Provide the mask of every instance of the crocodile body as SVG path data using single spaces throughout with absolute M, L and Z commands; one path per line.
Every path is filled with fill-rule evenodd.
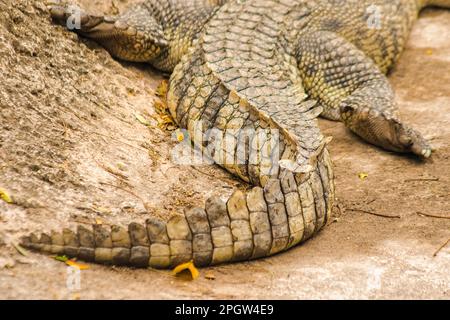
M 393 151 L 414 153 L 423 157 L 430 157 L 431 149 L 419 133 L 405 125 L 399 120 L 392 90 L 385 75 L 398 59 L 404 48 L 409 32 L 421 9 L 429 3 L 449 7 L 450 1 L 393 0 L 327 0 L 167 1 L 147 0 L 120 17 L 107 17 L 82 14 L 80 33 L 99 41 L 117 58 L 150 63 L 162 70 L 172 72 L 167 100 L 171 114 L 181 128 L 185 128 L 197 148 L 218 164 L 253 186 L 249 192 L 236 191 L 226 202 L 216 197 L 207 200 L 204 208 L 187 208 L 184 213 L 173 217 L 166 223 L 151 217 L 143 224 L 131 223 L 128 228 L 96 225 L 91 229 L 80 226 L 76 232 L 66 229 L 62 232 L 24 237 L 22 245 L 34 249 L 102 263 L 143 267 L 167 268 L 192 260 L 198 267 L 265 257 L 287 250 L 310 238 L 322 229 L 330 219 L 334 196 L 334 183 L 332 165 L 327 148 L 328 138 L 323 137 L 315 119 L 320 115 L 330 119 L 343 121 L 349 129 L 370 142 Z M 51 11 L 55 19 L 64 21 L 70 16 L 63 7 L 54 6 Z

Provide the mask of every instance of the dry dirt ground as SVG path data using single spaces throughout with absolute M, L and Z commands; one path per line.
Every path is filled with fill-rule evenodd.
M 450 217 L 450 11 L 427 10 L 415 27 L 403 58 L 391 76 L 403 117 L 423 132 L 432 142 L 436 150 L 431 161 L 421 162 L 410 157 L 391 154 L 361 142 L 340 124 L 319 120 L 325 134 L 335 136 L 330 148 L 335 165 L 338 198 L 334 221 L 317 236 L 303 245 L 269 259 L 203 269 L 198 280 L 190 282 L 173 277 L 168 271 L 140 270 L 92 265 L 81 273 L 81 291 L 73 292 L 66 287 L 66 265 L 47 256 L 31 253 L 21 256 L 11 245 L 22 235 L 37 230 L 47 230 L 100 220 L 104 223 L 126 223 L 133 220 L 142 221 L 151 213 L 165 218 L 189 204 L 201 204 L 210 195 L 229 195 L 233 188 L 246 186 L 215 166 L 182 166 L 171 163 L 170 153 L 176 144 L 170 133 L 157 127 L 161 117 L 154 111 L 155 89 L 163 76 L 145 66 L 115 61 L 100 47 L 52 24 L 42 2 L 27 0 L 0 0 L 0 186 L 12 196 L 15 204 L 0 203 L 0 298 L 5 299 L 128 299 L 243 298 L 266 299 L 361 298 L 450 299 L 450 245 L 433 257 L 434 252 L 450 238 L 450 220 L 422 216 L 419 212 Z M 121 11 L 129 1 L 119 1 L 115 7 L 110 1 L 86 1 L 79 1 L 89 8 L 113 13 L 118 7 Z M 358 210 L 363 210 L 384 215 L 399 215 L 399 219 L 376 216 Z M 206 273 L 213 273 L 215 280 L 206 280 Z M 367 179 L 359 179 L 358 173 L 368 173 Z M 142 125 L 142 119 L 148 120 L 148 126 Z

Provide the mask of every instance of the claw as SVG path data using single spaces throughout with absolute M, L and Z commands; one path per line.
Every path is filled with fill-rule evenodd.
M 427 158 L 431 157 L 432 151 L 433 150 L 425 150 L 422 152 L 422 156 L 425 158 Z
M 64 21 L 66 18 L 66 8 L 59 6 L 50 6 L 48 7 L 52 18 L 60 22 Z
M 409 151 L 415 154 L 420 157 L 422 157 L 426 159 L 430 157 L 432 153 L 432 149 L 428 142 L 423 137 L 419 132 L 404 125 L 401 125 L 400 131 L 399 135 L 405 135 L 408 137 L 409 143 L 404 145 L 405 150 Z
M 142 6 L 137 6 L 120 16 L 108 16 L 91 14 L 83 10 L 76 5 L 64 0 L 49 0 L 45 2 L 53 19 L 58 23 L 83 36 L 94 40 L 104 47 L 114 56 L 124 60 L 138 62 L 149 62 L 158 57 L 163 49 L 168 46 L 168 42 L 160 25 L 151 12 Z M 147 12 L 147 17 L 142 16 Z
M 62 25 L 66 25 L 69 30 L 78 30 L 82 32 L 90 32 L 94 28 L 104 21 L 104 17 L 89 14 L 83 10 L 79 6 L 70 3 L 54 0 L 50 1 L 47 1 L 46 4 L 52 18 L 53 19 Z
M 388 150 L 403 153 L 412 153 L 423 158 L 429 158 L 432 153 L 432 148 L 423 136 L 417 131 L 400 122 L 397 118 L 378 111 L 365 108 L 361 108 L 350 106 L 344 106 L 341 111 L 344 121 L 351 130 L 367 141 Z

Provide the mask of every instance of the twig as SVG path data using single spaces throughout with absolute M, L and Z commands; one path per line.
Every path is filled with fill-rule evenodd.
M 450 237 L 446 242 L 437 249 L 433 255 L 433 257 L 436 257 L 441 250 L 447 246 L 450 242 Z
M 100 182 L 101 185 L 105 185 L 113 187 L 119 189 L 128 193 L 134 196 L 143 202 L 144 202 L 142 197 L 141 197 L 132 191 L 120 186 L 105 182 Z
M 95 159 L 94 159 L 99 167 L 100 167 L 104 170 L 117 178 L 119 178 L 123 180 L 129 180 L 129 177 L 119 172 L 108 166 L 102 164 L 98 161 Z
M 151 211 L 150 210 L 147 205 L 143 198 L 132 191 L 117 185 L 112 184 L 104 182 L 100 182 L 101 185 L 105 185 L 113 187 L 119 189 L 132 195 L 141 201 L 144 207 L 147 211 Z
M 199 169 L 193 165 L 189 166 L 194 170 L 200 173 L 201 174 L 211 177 L 215 178 L 215 176 L 214 175 L 203 171 Z
M 97 221 L 84 217 L 74 217 L 76 218 L 71 218 L 70 220 L 78 224 L 91 225 L 99 224 L 97 222 Z M 99 212 L 92 208 L 81 207 L 77 207 L 77 209 L 85 211 L 90 211 L 96 214 L 100 213 Z M 111 226 L 112 224 L 108 222 L 102 221 L 101 220 L 101 224 L 104 225 Z
M 94 131 L 90 132 L 87 133 L 89 134 L 93 134 L 98 135 L 103 137 L 108 138 L 115 141 L 136 149 L 142 151 L 147 151 L 147 149 L 145 148 L 133 145 L 121 140 L 108 135 L 104 134 Z
M 398 215 L 386 215 L 372 212 L 364 210 L 359 209 L 355 209 L 347 208 L 346 210 L 350 211 L 366 213 L 372 215 L 386 218 L 399 219 L 402 217 Z
M 338 202 L 337 207 L 339 211 L 341 217 L 343 214 L 345 214 L 346 207 L 345 209 L 340 202 L 339 204 Z
M 404 182 L 412 182 L 423 181 L 427 181 L 436 182 L 440 180 L 439 178 L 417 178 L 415 179 L 405 179 Z
M 71 86 L 83 97 L 88 101 L 94 104 L 98 107 L 100 108 L 102 107 L 107 110 L 111 108 L 110 107 L 103 103 L 101 104 L 87 96 L 88 93 L 84 92 L 80 89 L 74 85 Z M 120 121 L 129 125 L 131 125 L 131 123 L 125 120 L 124 119 L 113 114 L 111 114 L 112 116 Z
M 422 216 L 434 218 L 445 219 L 450 219 L 450 216 L 444 216 L 429 214 L 424 213 L 420 212 L 417 212 L 418 215 L 422 215 Z
M 24 256 L 28 256 L 28 252 L 18 244 L 14 242 L 13 244 L 12 242 L 13 247 L 22 255 Z
M 92 225 L 95 223 L 87 218 L 83 217 L 74 217 L 76 218 L 71 218 L 70 220 L 78 224 Z M 91 211 L 95 213 L 98 213 L 93 210 L 94 209 L 82 207 L 77 207 L 75 208 L 80 210 L 87 211 Z

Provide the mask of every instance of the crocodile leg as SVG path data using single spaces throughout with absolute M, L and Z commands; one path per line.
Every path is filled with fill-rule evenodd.
M 171 72 L 216 10 L 227 1 L 222 0 L 184 1 L 170 1 L 148 0 L 132 6 L 119 16 L 107 16 L 90 14 L 76 6 L 53 0 L 49 3 L 50 12 L 54 20 L 83 36 L 94 40 L 104 47 L 113 56 L 123 60 L 135 62 L 146 62 L 163 71 Z
M 161 26 L 145 6 L 141 4 L 132 7 L 121 16 L 107 16 L 90 14 L 79 8 L 73 5 L 50 5 L 50 11 L 53 19 L 64 25 L 83 36 L 93 39 L 107 49 L 113 56 L 124 60 L 138 62 L 148 62 L 160 55 L 162 50 L 168 46 L 168 42 L 164 34 Z
M 388 150 L 407 153 L 413 153 L 421 157 L 429 158 L 432 151 L 428 143 L 419 132 L 409 127 L 399 119 L 393 91 L 386 77 L 375 64 L 372 60 L 352 44 L 334 33 L 323 31 L 319 31 L 302 37 L 297 50 L 299 65 L 306 90 L 324 106 L 324 116 L 334 120 L 342 120 L 349 129 L 367 141 Z

